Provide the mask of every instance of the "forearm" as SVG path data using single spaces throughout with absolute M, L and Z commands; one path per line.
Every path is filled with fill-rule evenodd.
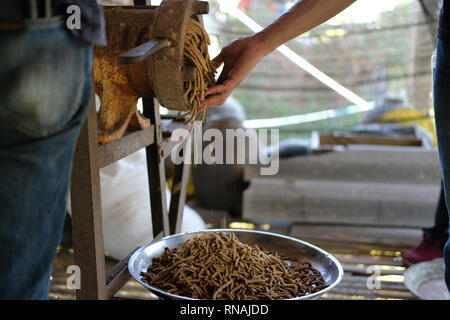
M 275 50 L 276 48 L 292 39 L 320 25 L 336 15 L 357 0 L 304 0 L 299 2 L 286 12 L 270 25 L 260 32 L 254 35 L 254 39 L 261 45 L 260 52 L 264 56 Z
M 223 63 L 224 67 L 216 85 L 208 89 L 205 105 L 208 108 L 223 104 L 231 93 L 245 78 L 263 57 L 267 55 L 286 42 L 318 26 L 331 18 L 352 4 L 355 0 L 303 0 L 295 5 L 270 25 L 261 31 L 252 36 L 240 38 L 234 40 L 222 49 L 221 53 L 214 59 L 214 63 L 217 67 Z

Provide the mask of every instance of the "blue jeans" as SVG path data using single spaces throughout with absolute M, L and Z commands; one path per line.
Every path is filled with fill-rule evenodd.
M 75 146 L 80 129 L 86 118 L 93 91 L 91 79 L 92 57 L 92 46 L 70 34 L 62 20 L 42 22 L 20 31 L 0 31 L 0 235 L 0 299 L 47 299 L 53 262 L 62 234 L 66 212 L 66 197 L 69 187 Z
M 450 43 L 445 41 L 438 40 L 437 47 L 437 53 L 436 66 L 434 72 L 434 101 L 436 128 L 437 133 L 438 147 L 442 173 L 443 177 L 446 202 L 449 209 L 450 199 Z M 446 268 L 445 275 L 446 285 L 450 292 L 450 239 L 449 237 L 444 248 L 444 257 Z

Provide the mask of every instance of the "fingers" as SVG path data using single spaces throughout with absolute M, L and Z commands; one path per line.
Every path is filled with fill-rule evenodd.
M 234 86 L 232 81 L 228 80 L 223 83 L 223 84 L 212 87 L 207 90 L 207 96 L 205 100 L 205 106 L 207 109 L 215 107 L 221 105 L 223 105 L 231 94 L 235 86 Z
M 225 103 L 229 95 L 223 93 L 221 94 L 215 95 L 207 97 L 204 102 L 206 109 L 208 109 L 222 105 Z
M 230 75 L 231 72 L 234 67 L 234 64 L 225 64 L 223 69 L 216 83 L 218 84 L 222 84 L 229 79 Z
M 222 73 L 221 77 L 225 75 L 223 78 L 224 80 L 222 84 L 221 81 L 217 81 L 217 84 L 206 91 L 207 96 L 205 100 L 206 104 L 206 108 L 210 108 L 218 106 L 224 104 L 227 99 L 231 94 L 236 87 L 240 84 L 245 77 L 245 74 L 243 74 L 237 70 L 233 68 L 230 72 Z
M 213 67 L 217 68 L 224 63 L 223 69 L 217 80 L 216 85 L 210 88 L 206 91 L 205 108 L 210 108 L 224 104 L 226 100 L 231 94 L 235 87 L 244 80 L 246 76 L 256 64 L 258 60 L 253 56 L 249 50 L 247 53 L 248 45 L 248 41 L 243 41 L 246 39 L 240 39 L 238 42 L 237 39 L 222 49 L 222 52 L 212 60 Z
M 223 54 L 221 53 L 217 56 L 212 60 L 211 59 L 211 63 L 214 69 L 218 69 L 224 62 L 223 58 Z
M 208 89 L 207 88 L 206 95 L 212 95 L 219 94 L 225 91 L 226 89 L 224 85 L 217 85 L 212 87 Z

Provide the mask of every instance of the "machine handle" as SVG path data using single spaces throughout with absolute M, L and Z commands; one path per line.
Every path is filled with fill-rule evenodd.
M 209 2 L 207 1 L 195 1 L 193 4 L 193 12 L 198 15 L 201 15 L 208 14 L 210 9 Z
M 161 49 L 169 47 L 171 44 L 170 40 L 166 39 L 160 40 L 151 40 L 118 56 L 118 60 L 119 64 L 136 64 L 142 62 L 151 55 L 161 50 Z

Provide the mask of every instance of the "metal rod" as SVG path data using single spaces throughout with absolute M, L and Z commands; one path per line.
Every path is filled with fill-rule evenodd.
M 45 0 L 45 16 L 46 18 L 50 18 L 52 16 L 52 12 L 51 1 L 53 0 Z
M 157 40 L 159 41 L 152 40 L 148 41 L 118 56 L 118 60 L 119 64 L 136 64 L 142 62 L 146 59 L 151 55 L 159 51 L 164 48 L 171 46 L 171 41 L 167 39 Z
M 38 19 L 38 9 L 36 0 L 29 0 L 30 12 L 30 18 L 33 19 Z

